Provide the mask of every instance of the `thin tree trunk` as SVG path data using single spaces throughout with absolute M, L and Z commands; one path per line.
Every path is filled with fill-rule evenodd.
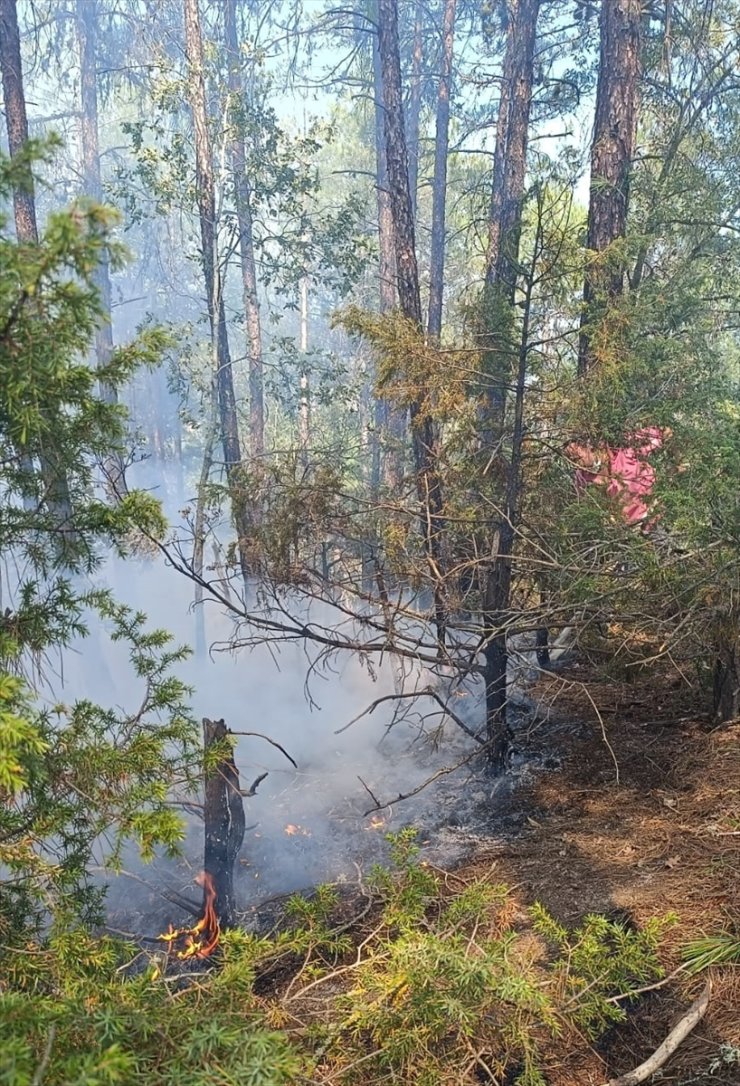
M 409 185 L 408 164 L 403 115 L 396 1 L 379 0 L 379 48 L 382 70 L 385 144 L 391 209 L 393 218 L 398 294 L 402 313 L 421 336 L 423 329 L 413 214 Z M 428 397 L 422 389 L 410 406 L 413 453 L 427 562 L 434 585 L 436 630 L 440 656 L 445 654 L 447 610 L 442 559 L 443 503 L 441 483 L 436 467 L 436 440 Z
M 379 306 L 381 314 L 392 311 L 396 307 L 395 264 L 393 222 L 390 200 L 385 146 L 382 77 L 378 38 L 374 33 L 372 42 L 373 52 L 373 71 L 376 162 L 376 178 L 379 254 Z M 375 404 L 375 439 L 373 444 L 371 485 L 374 493 L 378 491 L 381 479 L 389 492 L 397 495 L 401 490 L 403 479 L 403 454 L 407 423 L 407 412 L 379 396 Z
M 229 92 L 233 99 L 236 112 L 229 152 L 233 180 L 240 249 L 245 327 L 249 364 L 250 415 L 249 435 L 251 460 L 261 460 L 264 455 L 264 380 L 262 342 L 257 275 L 254 250 L 254 240 L 250 198 L 250 185 L 246 170 L 246 158 L 243 132 L 244 90 L 240 72 L 236 14 L 236 0 L 226 0 L 224 15 L 225 38 L 229 67 Z
M 237 536 L 241 570 L 246 583 L 249 573 L 247 554 L 248 523 L 240 473 L 242 460 L 231 359 L 229 349 L 221 278 L 217 248 L 215 187 L 210 138 L 208 129 L 202 40 L 197 0 L 184 0 L 185 31 L 189 92 L 194 131 L 196 166 L 196 184 L 204 274 L 209 318 L 218 409 L 226 474 Z
M 214 387 L 211 393 L 203 456 L 196 497 L 196 506 L 194 522 L 193 557 L 193 571 L 195 575 L 194 591 L 195 651 L 197 660 L 205 660 L 207 650 L 203 587 L 201 581 L 204 571 L 207 490 L 213 461 L 213 453 L 217 430 L 217 392 Z
M 489 233 L 486 263 L 486 285 L 499 287 L 504 298 L 513 304 L 517 278 L 519 246 L 533 85 L 534 56 L 541 0 L 513 0 L 504 63 L 497 133 L 489 224 Z
M 511 616 L 512 561 L 520 516 L 522 455 L 524 434 L 524 405 L 529 349 L 529 335 L 533 291 L 540 244 L 540 227 L 538 223 L 531 265 L 524 290 L 522 322 L 519 339 L 514 401 L 514 420 L 511 455 L 507 471 L 503 516 L 496 526 L 492 538 L 491 568 L 485 587 L 484 640 L 486 699 L 486 727 L 489 763 L 495 772 L 501 773 L 506 765 L 510 740 L 507 713 L 509 699 L 507 629 Z
M 418 201 L 418 178 L 421 152 L 420 143 L 420 124 L 421 120 L 424 28 L 422 0 L 416 0 L 415 7 L 411 74 L 408 111 L 408 135 L 409 181 L 413 216 L 416 221 Z
M 85 194 L 100 204 L 104 201 L 100 161 L 98 103 L 96 64 L 97 54 L 98 0 L 76 0 L 76 23 L 80 63 L 80 96 L 81 100 L 80 135 Z M 93 280 L 99 294 L 103 316 L 96 329 L 95 342 L 97 365 L 100 370 L 108 367 L 113 351 L 113 339 L 111 319 L 112 305 L 112 291 L 108 259 L 104 254 L 93 275 Z M 124 486 L 123 465 L 119 456 L 106 461 L 106 470 L 114 496 Z M 118 398 L 116 390 L 104 380 L 100 381 L 100 394 L 105 403 L 115 404 Z
M 436 126 L 434 175 L 433 183 L 429 305 L 427 331 L 430 342 L 438 344 L 441 336 L 443 305 L 445 246 L 445 222 L 450 103 L 456 0 L 446 0 L 444 9 L 442 65 L 438 90 Z
M 637 0 L 613 0 L 602 4 L 600 22 L 600 58 L 591 164 L 591 182 L 588 221 L 587 249 L 597 257 L 587 268 L 584 286 L 584 306 L 579 344 L 578 370 L 585 377 L 594 362 L 590 341 L 592 328 L 606 304 L 623 293 L 624 271 L 621 265 L 606 269 L 599 266 L 599 257 L 614 241 L 625 236 L 629 201 L 629 179 L 636 143 L 640 57 L 641 1 Z
M 527 360 L 531 294 L 531 282 L 527 290 L 522 328 L 517 347 L 512 341 L 507 318 L 515 302 L 519 268 L 519 253 L 533 83 L 534 57 L 541 0 L 512 0 L 503 67 L 489 219 L 489 231 L 483 304 L 484 332 L 481 342 L 486 382 L 481 434 L 487 457 L 497 456 L 505 483 L 504 515 L 491 523 L 489 566 L 484 581 L 482 622 L 485 648 L 486 720 L 490 763 L 497 773 L 504 769 L 508 752 L 508 655 L 506 626 L 511 604 L 511 563 L 516 537 L 516 518 L 519 499 L 524 386 Z M 501 455 L 508 391 L 515 367 L 514 432 L 510 460 Z
M 492 183 L 484 297 L 484 367 L 486 374 L 486 419 L 483 427 L 485 443 L 491 453 L 501 440 L 512 361 L 511 350 L 500 330 L 503 325 L 501 307 L 514 305 L 518 268 L 518 259 L 533 84 L 534 56 L 541 0 L 512 0 L 503 69 Z
M 16 0 L 0 0 L 0 58 L 9 152 L 11 160 L 16 158 L 28 140 L 28 127 L 23 79 Z M 72 532 L 72 507 L 66 471 L 53 454 L 47 438 L 42 438 L 39 458 L 45 493 L 45 501 L 62 533 Z M 13 195 L 16 236 L 19 243 L 37 245 L 38 237 L 33 179 L 29 173 L 27 186 L 14 186 Z M 17 450 L 22 471 L 31 486 L 34 475 L 34 464 L 31 452 L 27 448 L 21 447 Z M 27 508 L 34 508 L 35 504 L 32 494 L 28 493 L 23 497 Z
M 300 282 L 300 350 L 303 361 L 300 377 L 299 398 L 299 446 L 301 462 L 304 470 L 308 467 L 309 457 L 311 422 L 310 383 L 307 365 L 307 357 L 309 345 L 309 283 L 308 274 L 304 273 Z
M 28 140 L 28 128 L 23 79 L 16 0 L 0 0 L 0 57 L 9 151 L 11 159 L 15 158 Z M 14 214 L 17 238 L 20 243 L 38 242 L 38 235 L 33 184 L 30 177 L 28 187 L 15 187 L 13 193 Z

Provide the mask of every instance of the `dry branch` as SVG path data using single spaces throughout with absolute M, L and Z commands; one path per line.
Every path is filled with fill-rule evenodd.
M 666 1063 L 703 1017 L 708 1007 L 712 987 L 711 979 L 708 979 L 702 994 L 698 997 L 663 1042 L 649 1058 L 632 1071 L 608 1082 L 605 1086 L 637 1086 L 649 1078 Z
M 298 768 L 297 763 L 288 752 L 284 749 L 282 745 L 268 736 L 261 733 L 250 731 L 234 731 L 232 730 L 230 734 L 242 736 L 246 736 L 257 737 L 263 739 L 273 746 L 277 748 L 296 769 Z

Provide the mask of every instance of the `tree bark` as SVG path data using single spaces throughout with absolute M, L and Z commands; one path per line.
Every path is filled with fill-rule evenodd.
M 503 514 L 492 533 L 490 568 L 485 585 L 483 622 L 486 698 L 486 728 L 489 764 L 496 773 L 503 772 L 507 762 L 510 740 L 507 711 L 509 702 L 507 628 L 511 615 L 512 562 L 520 516 L 525 392 L 530 345 L 529 341 L 533 291 L 540 243 L 539 223 L 532 258 L 524 289 L 522 323 L 520 328 L 514 391 L 514 420 L 510 460 L 507 466 Z
M 9 153 L 11 160 L 16 158 L 28 140 L 28 127 L 22 68 L 16 0 L 0 0 L 0 59 Z M 45 437 L 40 443 L 39 458 L 45 493 L 45 501 L 64 537 L 72 538 L 72 507 L 67 474 L 50 447 Z M 19 243 L 37 245 L 38 235 L 33 178 L 29 172 L 27 185 L 14 187 L 13 196 L 16 236 Z M 30 449 L 21 447 L 17 451 L 22 471 L 31 485 L 34 474 L 34 461 Z M 35 501 L 31 493 L 27 493 L 24 499 L 28 508 L 34 508 Z
M 215 909 L 221 927 L 230 927 L 234 921 L 234 866 L 245 835 L 245 815 L 238 771 L 234 761 L 233 750 L 216 758 L 213 747 L 225 744 L 231 734 L 223 719 L 215 721 L 204 718 L 205 791 L 204 813 L 205 827 L 204 870 L 211 878 L 216 894 Z
M 489 216 L 489 231 L 483 304 L 483 333 L 481 340 L 485 381 L 481 438 L 487 458 L 496 456 L 504 489 L 503 515 L 491 522 L 488 567 L 484 578 L 482 622 L 485 648 L 486 720 L 490 764 L 497 773 L 504 770 L 508 754 L 508 655 L 506 626 L 511 604 L 511 564 L 515 543 L 520 484 L 523 413 L 531 299 L 531 282 L 527 287 L 522 327 L 517 346 L 512 340 L 509 316 L 513 311 L 519 274 L 519 253 L 533 83 L 534 57 L 541 0 L 512 0 L 509 6 L 509 20 L 503 68 Z M 515 370 L 514 426 L 510 460 L 502 455 L 508 390 Z
M 242 462 L 232 367 L 229 349 L 221 276 L 217 248 L 215 186 L 210 138 L 207 121 L 206 98 L 202 40 L 197 0 L 184 0 L 185 38 L 190 102 L 193 120 L 196 164 L 196 185 L 204 276 L 212 346 L 214 375 L 226 475 L 238 541 L 238 548 L 242 573 L 246 581 L 249 574 L 246 546 L 249 529 L 240 473 Z
M 401 311 L 419 335 L 423 333 L 421 305 L 413 213 L 411 200 L 402 101 L 396 0 L 379 0 L 379 49 L 382 73 L 385 145 L 396 260 L 396 278 Z M 427 561 L 434 586 L 437 639 L 441 657 L 445 651 L 447 616 L 442 558 L 443 504 L 441 483 L 436 467 L 436 440 L 428 394 L 422 388 L 410 406 L 413 452 Z
M 76 11 L 76 22 L 80 61 L 80 94 L 81 100 L 80 133 L 84 187 L 85 194 L 99 203 L 103 203 L 103 194 L 99 147 L 99 132 L 97 78 L 96 70 L 97 50 L 98 0 L 77 0 Z M 95 345 L 98 368 L 104 368 L 109 364 L 113 350 L 113 339 L 111 319 L 112 305 L 112 291 L 108 259 L 103 256 L 94 274 L 93 280 L 100 297 L 103 318 L 96 329 Z M 117 403 L 117 392 L 106 381 L 101 381 L 100 388 L 101 396 L 106 403 Z
M 624 271 L 620 266 L 605 270 L 599 266 L 598 258 L 614 241 L 625 236 L 629 201 L 629 177 L 635 150 L 637 125 L 641 30 L 641 0 L 612 0 L 602 3 L 600 22 L 600 59 L 591 160 L 591 182 L 588 219 L 587 249 L 597 258 L 587 266 L 584 287 L 584 306 L 579 344 L 578 374 L 585 376 L 594 363 L 590 342 L 591 329 L 603 308 L 603 297 L 607 303 L 620 295 L 623 289 Z
M 416 0 L 415 5 L 411 76 L 408 109 L 408 145 L 409 167 L 409 183 L 413 215 L 416 220 L 418 199 L 418 179 L 421 150 L 420 145 L 420 128 L 422 97 L 423 59 L 424 34 L 423 9 L 421 0 Z
M 379 306 L 381 314 L 392 311 L 396 305 L 394 238 L 385 147 L 382 73 L 377 33 L 372 37 L 377 203 L 379 255 Z M 386 399 L 378 397 L 375 404 L 375 439 L 373 444 L 371 482 L 373 492 L 377 493 L 381 478 L 388 492 L 395 494 L 400 492 L 403 480 L 403 454 L 407 422 L 406 411 L 396 407 Z
M 28 128 L 23 79 L 16 0 L 0 0 L 0 57 L 10 158 L 14 160 L 28 139 Z M 26 188 L 15 187 L 13 193 L 14 215 L 18 242 L 38 242 L 38 235 L 33 184 L 31 178 Z
M 517 280 L 518 258 L 532 96 L 535 46 L 541 0 L 512 0 L 503 70 L 489 220 L 489 232 L 486 265 L 486 286 L 498 285 L 506 301 L 513 303 Z
M 456 0 L 445 0 L 443 24 L 443 53 L 437 101 L 434 174 L 432 200 L 432 215 L 429 305 L 427 331 L 430 342 L 438 344 L 441 336 L 444 282 L 446 189 L 449 134 L 450 100 L 456 6 Z
M 307 469 L 309 462 L 309 457 L 311 422 L 310 383 L 307 365 L 307 358 L 309 343 L 309 279 L 306 271 L 300 280 L 300 349 L 303 362 L 300 376 L 299 391 L 299 443 L 300 457 L 303 468 Z
M 236 18 L 236 0 L 226 0 L 224 12 L 224 29 L 229 68 L 229 90 L 236 112 L 229 152 L 233 181 L 240 250 L 245 328 L 249 363 L 250 421 L 249 427 L 250 455 L 253 460 L 261 460 L 264 455 L 264 376 L 261 327 L 257 275 L 255 257 L 250 183 L 246 172 L 246 157 L 243 130 L 244 88 L 240 74 L 239 53 Z

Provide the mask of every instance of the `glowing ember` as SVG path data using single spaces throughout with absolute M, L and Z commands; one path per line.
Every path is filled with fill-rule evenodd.
M 299 835 L 308 837 L 311 836 L 311 832 L 306 828 L 296 824 L 289 823 L 286 826 L 284 831 L 286 835 L 291 836 Z
M 193 928 L 174 929 L 170 924 L 169 931 L 157 937 L 168 944 L 168 951 L 178 942 L 180 946 L 175 955 L 182 960 L 194 958 L 206 958 L 212 954 L 219 942 L 220 936 L 220 925 L 215 910 L 216 890 L 211 876 L 203 872 L 196 877 L 195 882 L 204 888 L 205 898 L 203 916 Z
M 370 820 L 369 824 L 367 828 L 369 829 L 376 830 L 385 828 L 386 824 L 386 820 L 384 818 L 377 816 L 373 816 Z

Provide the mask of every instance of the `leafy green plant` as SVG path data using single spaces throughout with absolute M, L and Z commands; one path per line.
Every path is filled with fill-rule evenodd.
M 688 972 L 695 974 L 713 966 L 740 963 L 740 937 L 724 934 L 720 934 L 693 941 L 684 948 L 683 957 Z

